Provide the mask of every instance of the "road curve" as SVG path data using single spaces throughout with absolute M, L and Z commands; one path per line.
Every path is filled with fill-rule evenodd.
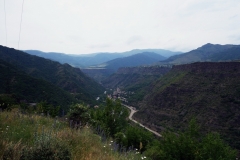
M 155 131 L 154 131 L 140 123 L 133 119 L 132 118 L 133 114 L 137 112 L 137 110 L 134 110 L 133 107 L 123 104 L 122 105 L 128 108 L 129 110 L 130 108 L 131 113 L 130 111 L 129 119 L 135 123 L 140 125 L 142 127 L 146 129 L 154 134 L 159 137 L 162 137 L 162 135 Z

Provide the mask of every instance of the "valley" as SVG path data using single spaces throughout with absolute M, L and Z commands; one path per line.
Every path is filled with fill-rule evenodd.
M 68 116 L 72 111 L 76 126 L 82 125 L 83 119 L 98 129 L 98 134 L 105 138 L 110 137 L 114 139 L 120 144 L 128 148 L 132 145 L 138 147 L 140 143 L 144 146 L 142 151 L 150 152 L 146 148 L 152 141 L 152 134 L 164 141 L 164 137 L 174 136 L 168 132 L 178 135 L 185 135 L 189 125 L 194 119 L 199 126 L 199 135 L 207 135 L 210 133 L 218 133 L 225 143 L 234 148 L 240 150 L 240 127 L 238 122 L 240 121 L 240 85 L 239 81 L 240 73 L 240 50 L 238 45 L 219 45 L 207 44 L 196 49 L 186 53 L 180 53 L 167 58 L 158 53 L 150 52 L 131 53 L 111 55 L 109 58 L 102 58 L 101 62 L 90 65 L 86 68 L 76 67 L 73 63 L 69 64 L 62 61 L 72 58 L 62 55 L 62 60 L 57 59 L 52 60 L 39 57 L 43 53 L 34 52 L 37 56 L 6 47 L 0 46 L 0 69 L 1 73 L 0 102 L 2 110 L 10 110 L 17 106 L 26 112 L 52 116 Z M 93 55 L 88 57 L 92 62 L 102 56 L 109 56 L 102 53 Z M 56 55 L 44 53 L 46 57 Z M 30 107 L 29 104 L 35 104 L 35 107 Z M 144 137 L 150 141 L 143 141 Z M 80 63 L 77 59 L 82 57 L 74 58 Z M 82 61 L 87 61 L 83 57 Z M 157 146 L 152 145 L 152 149 Z M 135 135 L 136 139 L 131 137 Z

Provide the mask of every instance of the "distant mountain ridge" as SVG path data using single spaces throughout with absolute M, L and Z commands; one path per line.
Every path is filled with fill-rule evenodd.
M 145 52 L 136 54 L 126 57 L 121 58 L 117 58 L 95 66 L 90 66 L 90 67 L 83 70 L 83 72 L 94 78 L 98 81 L 102 81 L 103 80 L 111 74 L 115 73 L 119 68 L 124 67 L 131 67 L 151 65 L 154 63 L 158 62 L 160 60 L 166 59 L 166 58 L 160 55 L 153 52 Z
M 114 59 L 119 58 L 125 57 L 144 52 L 153 52 L 161 55 L 165 57 L 169 57 L 173 55 L 180 54 L 183 52 L 174 52 L 162 49 L 135 49 L 135 50 L 123 52 L 109 53 L 110 52 L 97 53 L 78 55 L 70 55 L 62 53 L 48 52 L 44 52 L 36 50 L 25 50 L 24 52 L 28 53 L 29 54 L 34 55 L 45 58 L 60 62 L 61 63 L 67 63 L 73 66 L 83 68 L 94 65 L 97 65 Z
M 101 67 L 111 70 L 113 70 L 115 73 L 119 68 L 124 67 L 133 67 L 145 65 L 149 65 L 154 63 L 158 61 L 166 59 L 166 58 L 158 54 L 151 52 L 142 52 L 144 53 L 140 53 L 129 56 L 128 57 L 118 58 L 107 62 L 96 66 L 96 68 L 101 68 Z
M 167 59 L 163 61 L 159 62 L 159 64 L 173 64 L 171 65 L 178 64 L 183 64 L 197 62 L 201 62 L 212 61 L 210 62 L 219 61 L 230 61 L 240 59 L 240 45 L 227 45 L 211 44 L 210 43 L 203 45 L 203 46 L 191 51 L 178 55 L 172 56 Z M 233 50 L 234 52 L 234 53 L 232 52 Z M 231 54 L 231 55 L 228 54 L 232 53 Z

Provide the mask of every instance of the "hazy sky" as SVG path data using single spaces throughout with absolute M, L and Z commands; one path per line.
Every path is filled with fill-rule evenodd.
M 25 0 L 23 9 L 22 26 L 19 48 L 20 50 L 33 49 L 49 52 L 58 52 L 76 54 L 80 54 L 98 52 L 118 52 L 136 49 L 158 48 L 176 51 L 188 51 L 196 48 L 206 43 L 221 44 L 240 44 L 240 0 Z M 18 44 L 22 4 L 22 0 L 5 0 L 7 37 L 7 46 L 18 49 Z M 0 45 L 6 46 L 6 37 L 4 4 L 4 0 L 0 0 Z

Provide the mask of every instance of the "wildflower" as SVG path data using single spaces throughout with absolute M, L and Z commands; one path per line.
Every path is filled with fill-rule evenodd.
M 113 141 L 110 142 L 113 143 Z
M 107 146 L 104 145 L 103 147 L 105 148 Z

